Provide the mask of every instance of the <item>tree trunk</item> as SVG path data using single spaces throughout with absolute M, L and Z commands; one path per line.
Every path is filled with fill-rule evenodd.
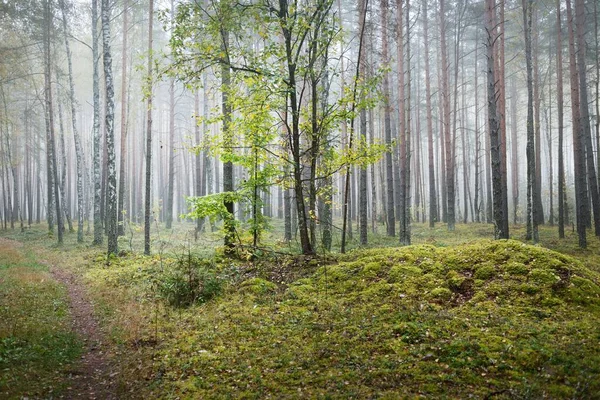
M 117 207 L 118 209 L 117 195 L 116 168 L 115 150 L 114 129 L 114 88 L 112 72 L 112 61 L 110 45 L 110 15 L 109 0 L 102 0 L 102 27 L 103 49 L 103 58 L 105 82 L 106 102 L 105 128 L 106 132 L 107 170 L 107 203 L 106 212 L 108 244 L 108 254 L 118 254 Z
M 152 157 L 152 129 L 153 83 L 152 58 L 153 34 L 153 24 L 154 0 L 149 0 L 149 5 L 148 40 L 147 78 L 147 112 L 146 135 L 146 154 L 145 177 L 144 218 L 144 253 L 149 256 L 151 251 L 150 242 L 151 211 Z
M 516 79 L 514 76 L 511 80 L 511 102 L 510 106 L 511 110 L 511 147 L 512 181 L 513 223 L 517 224 L 518 219 L 519 199 L 519 170 L 518 147 L 517 122 L 517 108 L 518 96 Z
M 533 0 L 522 0 L 526 59 L 528 104 L 527 107 L 527 145 L 526 149 L 527 157 L 527 235 L 527 240 L 533 240 L 535 244 L 539 241 L 538 232 L 538 220 L 537 215 L 538 209 L 535 203 L 537 189 L 535 163 L 536 154 L 534 148 L 534 112 L 533 108 L 534 104 L 533 77 L 532 54 L 532 42 L 531 38 L 533 13 Z
M 600 196 L 598 186 L 596 166 L 594 164 L 594 150 L 592 142 L 591 125 L 590 121 L 588 97 L 587 82 L 586 60 L 585 58 L 586 50 L 585 31 L 586 27 L 585 22 L 585 6 L 583 0 L 575 0 L 577 40 L 577 62 L 579 78 L 580 112 L 580 129 L 583 136 L 583 140 L 582 144 L 585 148 L 588 182 L 592 204 L 595 235 L 600 237 Z
M 493 200 L 493 209 L 496 239 L 508 239 L 509 233 L 507 229 L 508 223 L 508 215 L 505 214 L 502 201 L 504 197 L 502 185 L 502 151 L 500 126 L 499 119 L 503 116 L 498 116 L 497 111 L 497 86 L 495 72 L 496 72 L 494 56 L 495 56 L 494 46 L 497 40 L 496 23 L 494 16 L 495 0 L 486 0 L 487 62 L 487 82 L 488 116 L 490 135 L 491 166 L 492 172 Z
M 80 136 L 78 131 L 77 120 L 76 105 L 72 64 L 72 55 L 68 38 L 69 34 L 65 9 L 64 0 L 60 0 L 60 5 L 62 13 L 62 23 L 65 34 L 64 38 L 67 58 L 69 85 L 69 93 L 71 108 L 71 119 L 75 146 L 77 183 L 77 216 L 78 220 L 77 239 L 79 243 L 83 242 L 84 201 L 83 178 L 83 150 Z
M 565 179 L 563 147 L 564 135 L 564 131 L 563 127 L 564 123 L 563 98 L 563 76 L 562 53 L 562 33 L 561 10 L 561 1 L 557 0 L 557 4 L 556 35 L 557 39 L 556 44 L 557 57 L 556 61 L 557 81 L 557 93 L 556 97 L 557 101 L 558 125 L 558 232 L 561 239 L 565 237 L 565 212 L 564 201 L 566 197 L 564 192 L 565 188 Z
M 223 120 L 223 133 L 225 153 L 233 153 L 233 137 L 229 127 L 231 119 L 232 109 L 228 97 L 231 78 L 231 72 L 229 66 L 223 63 L 221 67 L 222 108 Z M 224 219 L 224 227 L 225 233 L 224 244 L 226 248 L 226 252 L 232 252 L 234 247 L 235 233 L 234 217 L 235 215 L 234 204 L 232 200 L 226 198 L 224 205 L 229 215 Z M 230 160 L 223 162 L 223 191 L 226 193 L 231 193 L 234 191 L 233 164 Z M 223 48 L 227 49 L 229 45 L 229 33 L 225 28 L 222 32 Z
M 433 228 L 438 219 L 437 216 L 437 197 L 435 183 L 435 170 L 434 159 L 433 136 L 433 123 L 431 97 L 430 68 L 428 21 L 428 4 L 427 0 L 423 0 L 423 19 L 425 58 L 425 74 L 426 96 L 427 128 L 428 152 L 429 195 L 429 227 Z
M 441 89 L 442 97 L 444 138 L 445 144 L 445 166 L 446 184 L 447 208 L 447 225 L 449 231 L 455 231 L 455 196 L 454 157 L 454 144 L 452 140 L 450 120 L 450 97 L 448 85 L 448 61 L 446 39 L 446 35 L 445 0 L 439 0 L 440 12 L 440 33 L 441 59 L 442 69 L 441 73 L 442 77 L 442 85 Z
M 532 10 L 534 23 L 535 28 L 529 33 L 535 35 L 531 38 L 534 46 L 532 50 L 533 86 L 534 108 L 534 140 L 535 162 L 535 181 L 536 185 L 534 195 L 533 206 L 536 210 L 536 221 L 538 225 L 545 222 L 541 192 L 542 185 L 541 174 L 541 124 L 540 113 L 541 105 L 539 69 L 539 31 L 536 10 Z
M 580 116 L 580 107 L 579 80 L 577 66 L 575 44 L 574 19 L 572 14 L 571 1 L 566 0 L 567 16 L 567 26 L 569 38 L 569 66 L 571 90 L 571 99 L 573 142 L 574 170 L 576 211 L 577 230 L 580 248 L 587 248 L 586 226 L 587 228 L 586 211 L 588 199 L 587 194 L 586 171 L 584 156 L 585 151 Z
M 124 219 L 125 207 L 124 209 L 126 164 L 127 160 L 126 156 L 127 148 L 126 146 L 127 142 L 127 92 L 127 50 L 128 12 L 128 0 L 123 0 L 122 54 L 121 61 L 122 59 L 121 103 L 121 126 L 120 149 L 119 183 L 118 194 L 118 235 L 122 237 L 125 233 L 124 227 L 125 223 Z
M 102 199 L 102 178 L 100 160 L 100 151 L 101 147 L 100 134 L 100 99 L 99 76 L 99 69 L 98 65 L 99 57 L 99 41 L 97 25 L 98 25 L 98 9 L 97 0 L 92 0 L 92 47 L 93 69 L 93 146 L 94 200 L 94 236 L 93 245 L 101 245 L 103 242 L 103 227 L 101 207 Z
M 63 244 L 63 235 L 64 229 L 60 204 L 58 172 L 57 171 L 56 149 L 55 142 L 52 92 L 51 77 L 51 36 L 52 17 L 50 9 L 50 0 L 46 0 L 45 7 L 46 37 L 44 38 L 45 52 L 45 94 L 46 110 L 47 136 L 48 180 L 48 212 L 50 215 L 53 204 L 55 206 L 58 235 L 58 243 Z

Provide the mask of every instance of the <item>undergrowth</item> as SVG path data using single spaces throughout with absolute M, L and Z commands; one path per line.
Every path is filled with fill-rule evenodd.
M 78 358 L 82 350 L 82 342 L 71 332 L 68 310 L 68 299 L 65 289 L 52 279 L 44 267 L 34 262 L 33 256 L 24 249 L 5 242 L 0 242 L 0 398 L 37 398 L 58 396 L 63 385 L 62 378 L 71 363 Z
M 492 235 L 490 225 L 457 225 L 457 232 L 450 233 L 441 225 L 432 230 L 416 223 L 413 227 L 413 247 L 394 248 L 397 239 L 373 236 L 370 249 L 356 249 L 345 255 L 331 254 L 325 257 L 284 256 L 275 251 L 269 259 L 234 261 L 208 254 L 205 241 L 196 246 L 183 242 L 148 257 L 129 252 L 108 262 L 99 249 L 79 249 L 71 266 L 86 278 L 96 302 L 96 311 L 109 333 L 120 361 L 120 398 L 358 398 L 594 398 L 600 391 L 600 246 L 592 239 L 588 251 L 577 250 L 575 236 L 569 231 L 566 240 L 555 239 L 555 227 L 540 227 L 541 243 L 562 253 L 516 241 L 478 240 Z M 219 282 L 211 296 L 201 295 L 211 278 Z M 199 258 L 184 262 L 189 248 L 200 247 Z M 512 238 L 524 240 L 524 227 L 511 227 Z M 64 250 L 49 248 L 54 257 L 64 258 Z M 278 249 L 275 233 L 272 244 Z

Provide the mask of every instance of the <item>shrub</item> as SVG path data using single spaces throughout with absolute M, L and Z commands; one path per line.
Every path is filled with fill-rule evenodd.
M 187 257 L 177 261 L 172 267 L 167 269 L 157 280 L 158 295 L 170 305 L 176 307 L 186 307 L 195 304 L 200 304 L 208 301 L 219 294 L 222 290 L 224 281 L 216 272 L 214 266 L 211 262 L 193 257 Z

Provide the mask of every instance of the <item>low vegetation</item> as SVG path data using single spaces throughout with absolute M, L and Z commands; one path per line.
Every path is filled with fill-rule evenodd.
M 275 253 L 253 261 L 235 260 L 193 252 L 194 245 L 147 257 L 128 252 L 109 260 L 97 249 L 80 247 L 65 266 L 81 274 L 91 289 L 98 313 L 121 363 L 118 373 L 120 398 L 213 398 L 230 397 L 257 398 L 306 397 L 310 398 L 431 397 L 468 398 L 592 398 L 600 389 L 600 273 L 592 267 L 597 256 L 593 247 L 589 252 L 568 251 L 575 236 L 559 244 L 563 253 L 513 240 L 496 241 L 480 239 L 484 232 L 459 226 L 462 233 L 458 238 L 416 226 L 414 237 L 422 244 L 400 248 L 356 249 L 347 254 L 313 258 Z M 64 259 L 64 250 L 46 246 L 40 238 L 30 233 L 29 241 L 52 263 Z M 552 243 L 550 229 L 541 231 L 543 243 Z
M 30 251 L 0 239 L 0 398 L 34 398 L 59 394 L 62 388 L 62 380 L 67 372 L 71 363 L 78 358 L 82 347 L 80 340 L 71 332 L 68 310 L 68 299 L 65 289 L 52 279 L 46 267 L 37 263 Z

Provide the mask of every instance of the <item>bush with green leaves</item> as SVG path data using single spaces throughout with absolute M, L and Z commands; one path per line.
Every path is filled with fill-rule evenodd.
M 163 272 L 158 279 L 157 286 L 159 296 L 169 304 L 174 307 L 185 307 L 195 304 L 200 304 L 208 301 L 219 294 L 223 290 L 224 281 L 217 273 L 214 264 L 207 260 L 200 259 L 192 256 L 187 256 L 178 260 Z

